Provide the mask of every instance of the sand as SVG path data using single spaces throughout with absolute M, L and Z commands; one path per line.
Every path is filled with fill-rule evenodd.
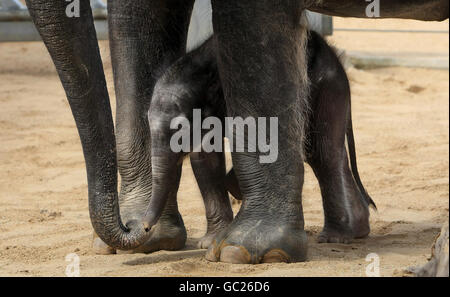
M 0 276 L 64 276 L 68 264 L 65 260 L 68 254 L 75 253 L 80 257 L 80 276 L 366 276 L 367 254 L 376 253 L 380 261 L 381 276 L 391 276 L 408 267 L 424 264 L 429 256 L 432 243 L 449 214 L 449 71 L 397 68 L 385 68 L 369 70 L 348 69 L 352 87 L 353 113 L 359 165 L 362 179 L 378 206 L 378 211 L 371 214 L 372 233 L 369 238 L 356 241 L 350 245 L 332 244 L 317 244 L 316 239 L 324 223 L 319 187 L 308 166 L 303 198 L 306 226 L 309 236 L 309 256 L 307 262 L 290 264 L 236 265 L 207 262 L 204 258 L 205 251 L 196 249 L 196 242 L 205 232 L 206 225 L 203 206 L 189 163 L 185 164 L 179 196 L 180 209 L 188 231 L 188 240 L 185 250 L 173 252 L 162 251 L 148 254 L 98 256 L 92 253 L 91 246 L 92 228 L 90 224 L 87 205 L 87 188 L 84 162 L 75 125 L 62 88 L 44 46 L 40 43 L 0 43 Z M 334 45 L 350 50 L 434 52 L 448 54 L 448 34 L 436 34 L 429 36 L 422 34 L 370 34 L 338 32 L 331 39 Z M 387 20 L 372 24 L 393 28 L 448 29 L 448 21 L 442 24 Z M 107 42 L 100 42 L 111 99 L 115 100 Z M 335 19 L 336 27 L 359 27 L 362 21 Z

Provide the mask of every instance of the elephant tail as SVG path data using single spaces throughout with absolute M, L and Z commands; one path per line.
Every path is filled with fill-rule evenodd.
M 357 185 L 363 198 L 365 203 L 377 210 L 376 204 L 375 203 L 370 196 L 362 183 L 358 170 L 356 158 L 355 140 L 354 136 L 352 119 L 351 106 L 349 112 L 349 117 L 346 134 L 347 142 L 349 153 L 350 162 L 352 174 Z

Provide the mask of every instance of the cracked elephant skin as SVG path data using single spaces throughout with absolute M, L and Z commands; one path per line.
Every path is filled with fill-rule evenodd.
M 80 0 L 80 17 L 70 18 L 65 15 L 67 2 L 56 0 L 26 0 L 30 15 L 52 58 L 65 91 L 79 132 L 86 164 L 90 217 L 96 236 L 114 250 L 138 250 L 177 249 L 184 245 L 185 231 L 174 194 L 168 202 L 156 226 L 149 233 L 139 221 L 152 197 L 151 142 L 146 116 L 156 77 L 169 65 L 185 52 L 187 29 L 193 4 L 193 0 L 109 0 L 108 4 L 111 50 L 117 101 L 117 125 L 115 130 L 91 12 L 88 0 Z M 341 15 L 344 6 L 346 16 L 364 17 L 366 2 L 350 0 L 334 1 L 268 0 L 213 0 L 213 21 L 218 47 L 217 60 L 229 116 L 280 117 L 279 160 L 272 164 L 258 164 L 259 153 L 238 153 L 233 155 L 235 170 L 245 198 L 240 212 L 220 240 L 220 247 L 213 252 L 219 260 L 232 263 L 291 262 L 306 260 L 307 251 L 301 201 L 303 177 L 302 148 L 297 139 L 303 132 L 302 116 L 308 87 L 305 63 L 305 31 L 302 19 L 302 10 L 306 8 L 331 14 Z M 448 1 L 392 0 L 382 6 L 380 15 L 433 21 L 448 19 Z M 118 170 L 123 180 L 119 195 L 117 188 Z

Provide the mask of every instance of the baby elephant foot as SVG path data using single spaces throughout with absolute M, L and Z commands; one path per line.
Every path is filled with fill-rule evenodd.
M 220 224 L 216 224 L 213 226 L 208 223 L 208 230 L 206 234 L 200 239 L 197 245 L 198 249 L 208 249 L 211 245 L 216 237 L 230 225 L 233 219 L 232 213 L 230 212 L 231 214 L 220 219 Z
M 208 230 L 208 231 L 199 241 L 197 245 L 198 248 L 201 249 L 208 249 L 211 245 L 216 237 L 223 231 L 227 228 L 230 223 L 224 223 L 223 225 L 212 230 Z
M 217 236 L 208 250 L 206 256 L 207 260 L 215 262 L 223 262 L 237 264 L 253 264 L 283 262 L 288 263 L 305 261 L 307 252 L 307 240 L 306 233 L 300 225 L 278 225 L 273 222 L 258 220 L 260 221 L 235 222 L 226 230 Z
M 198 248 L 201 249 L 208 249 L 211 245 L 216 235 L 216 234 L 211 233 L 207 233 L 200 239 L 197 245 Z

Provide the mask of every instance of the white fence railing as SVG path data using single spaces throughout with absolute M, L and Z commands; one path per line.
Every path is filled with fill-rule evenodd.
M 196 0 L 191 21 L 191 26 L 189 32 L 188 45 L 188 49 L 196 46 L 198 43 L 203 41 L 212 34 L 213 30 L 212 25 L 212 10 L 210 0 Z M 332 22 L 332 18 L 328 16 L 323 15 L 311 12 L 307 12 L 309 27 L 323 35 L 331 35 L 333 31 Z

